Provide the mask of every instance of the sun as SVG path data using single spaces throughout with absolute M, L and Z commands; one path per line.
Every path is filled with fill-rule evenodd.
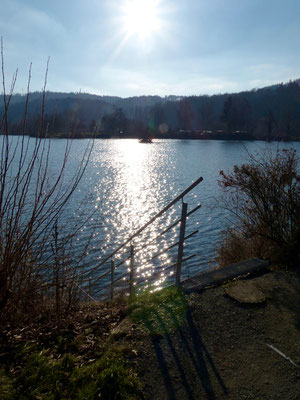
M 126 0 L 123 5 L 123 12 L 122 21 L 123 27 L 127 34 L 131 36 L 136 35 L 141 39 L 145 39 L 151 37 L 155 33 L 159 32 L 162 27 L 162 22 L 160 16 L 160 0 Z

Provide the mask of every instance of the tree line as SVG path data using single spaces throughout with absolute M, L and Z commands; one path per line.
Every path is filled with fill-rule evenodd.
M 74 131 L 79 138 L 93 133 L 100 137 L 110 137 L 114 136 L 129 137 L 151 136 L 156 137 L 218 138 L 222 139 L 231 138 L 243 138 L 300 140 L 300 80 L 259 89 L 232 94 L 222 94 L 179 97 L 180 96 L 145 96 L 125 98 L 92 95 L 85 93 L 63 93 L 47 92 L 43 121 L 43 134 L 49 136 L 65 136 Z M 42 94 L 38 92 L 30 93 L 27 114 L 26 133 L 33 136 L 40 134 L 40 119 L 41 111 L 39 107 Z M 11 101 L 8 118 L 10 122 L 9 130 L 11 134 L 17 134 L 21 131 L 24 115 L 26 96 L 14 95 Z M 0 114 L 4 114 L 4 108 L 0 105 Z

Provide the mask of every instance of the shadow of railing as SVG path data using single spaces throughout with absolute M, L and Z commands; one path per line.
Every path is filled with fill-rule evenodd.
M 195 388 L 200 382 L 203 390 L 203 398 L 209 400 L 213 400 L 217 398 L 214 390 L 218 385 L 224 396 L 228 396 L 228 391 L 224 382 L 202 338 L 201 330 L 194 321 L 193 315 L 191 310 L 184 295 L 180 290 L 175 288 L 166 301 L 163 297 L 159 303 L 159 298 L 155 299 L 152 306 L 147 300 L 139 304 L 136 298 L 136 304 L 131 308 L 133 320 L 137 323 L 139 321 L 147 330 L 150 336 L 155 353 L 158 365 L 165 387 L 166 393 L 170 399 L 181 398 L 175 395 L 179 390 L 178 383 L 174 384 L 171 371 L 177 370 L 180 377 L 181 394 L 184 389 L 186 399 L 199 399 L 199 386 L 196 391 Z M 193 379 L 197 376 L 198 383 Z

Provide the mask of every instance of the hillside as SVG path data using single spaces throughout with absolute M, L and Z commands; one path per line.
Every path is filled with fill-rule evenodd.
M 48 135 L 67 134 L 74 132 L 79 135 L 94 132 L 107 136 L 121 135 L 133 137 L 145 135 L 169 137 L 210 138 L 238 138 L 276 139 L 296 140 L 300 138 L 300 79 L 284 84 L 274 85 L 260 89 L 230 94 L 218 94 L 210 96 L 205 95 L 185 97 L 179 96 L 146 96 L 125 98 L 106 96 L 101 96 L 85 93 L 71 93 L 47 92 L 46 97 L 44 119 L 44 126 Z M 16 134 L 21 132 L 26 99 L 25 95 L 16 94 L 11 97 L 8 115 L 10 133 Z M 38 134 L 41 112 L 42 92 L 30 93 L 28 105 L 26 133 L 32 135 Z M 0 114 L 4 115 L 3 94 L 0 98 Z

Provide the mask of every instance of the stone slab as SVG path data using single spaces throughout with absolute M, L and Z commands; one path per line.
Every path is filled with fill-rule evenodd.
M 195 292 L 200 291 L 210 286 L 217 286 L 223 283 L 239 277 L 244 277 L 251 273 L 252 273 L 267 267 L 269 264 L 269 262 L 258 258 L 254 258 L 237 263 L 231 264 L 222 268 L 200 274 L 192 278 L 188 278 L 182 281 L 181 284 L 182 289 L 187 293 Z

